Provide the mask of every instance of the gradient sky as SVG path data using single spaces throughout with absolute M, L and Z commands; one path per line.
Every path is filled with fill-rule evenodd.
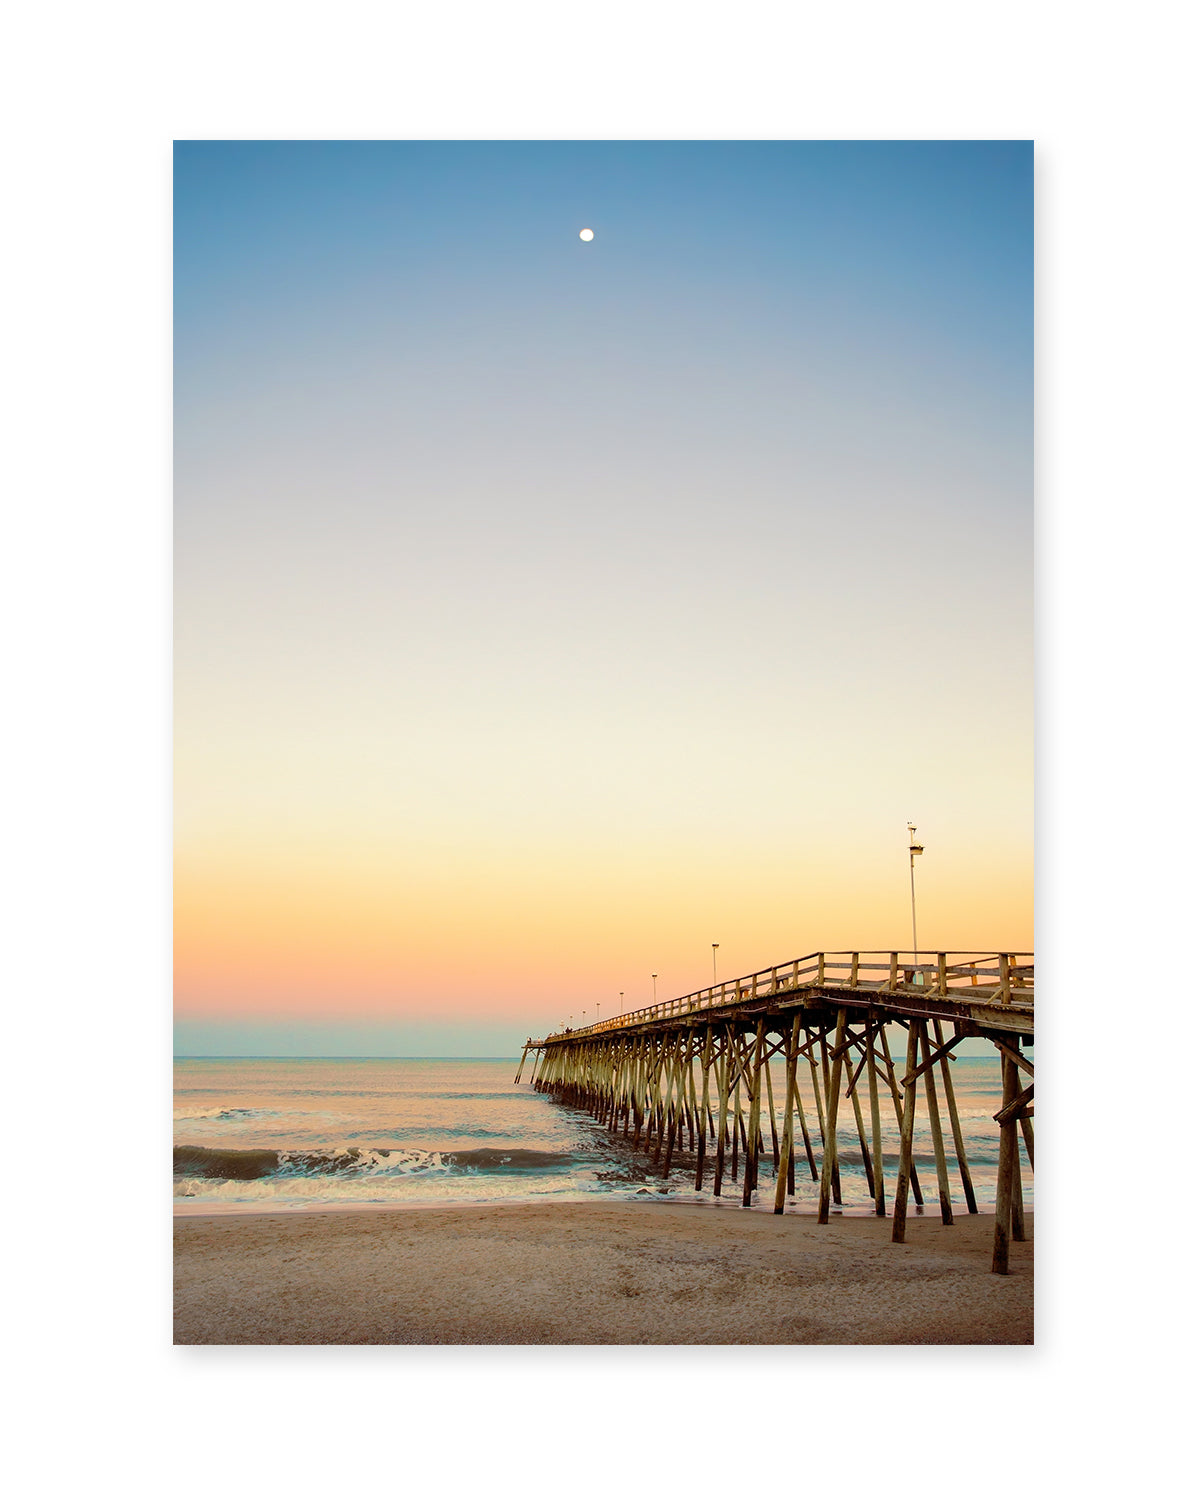
M 568 1017 L 648 1003 L 708 983 L 715 940 L 724 978 L 821 948 L 901 948 L 910 938 L 906 821 L 919 824 L 918 911 L 921 947 L 1030 949 L 1033 936 L 1032 525 L 1032 145 L 1024 143 L 215 143 L 176 145 L 176 1048 L 183 1053 L 503 1054 Z

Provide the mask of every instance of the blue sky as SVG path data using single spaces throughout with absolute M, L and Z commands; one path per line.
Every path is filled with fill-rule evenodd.
M 907 930 L 906 820 L 918 821 L 931 852 L 922 870 L 927 941 L 954 948 L 1032 944 L 1032 148 L 1030 143 L 181 142 L 176 147 L 176 797 L 178 1002 L 181 1026 L 219 1051 L 309 1025 L 394 1038 L 399 1024 L 439 1055 L 499 1046 L 625 989 L 637 1004 L 653 968 L 672 993 L 694 988 L 713 940 L 738 973 L 821 947 L 888 946 Z

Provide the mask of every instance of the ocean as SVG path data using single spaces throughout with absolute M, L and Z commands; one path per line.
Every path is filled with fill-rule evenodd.
M 650 1195 L 741 1208 L 741 1185 L 726 1182 L 720 1202 L 712 1197 L 710 1146 L 704 1191 L 696 1195 L 688 1157 L 677 1155 L 669 1176 L 584 1112 L 560 1106 L 530 1086 L 528 1063 L 521 1084 L 514 1084 L 519 1058 L 491 1059 L 176 1059 L 174 1105 L 174 1200 L 177 1213 L 199 1213 L 564 1200 Z M 958 1057 L 951 1070 L 978 1204 L 984 1210 L 994 1205 L 1001 1085 L 998 1057 Z M 846 1103 L 838 1124 L 843 1214 L 872 1212 L 852 1111 Z M 937 1185 L 923 1095 L 919 1090 L 914 1154 L 928 1213 L 937 1213 Z M 796 1197 L 787 1212 L 812 1212 L 817 1199 L 797 1129 Z M 889 1212 L 899 1136 L 887 1094 L 881 1096 Z M 754 1207 L 770 1212 L 775 1185 L 764 1104 L 763 1132 L 766 1142 Z M 952 1202 L 965 1213 L 965 1201 L 943 1108 Z M 1020 1148 L 1026 1205 L 1032 1202 L 1032 1175 Z M 816 1111 L 805 1097 L 810 1133 L 816 1134 Z M 777 1100 L 782 1097 L 782 1075 L 773 1072 Z

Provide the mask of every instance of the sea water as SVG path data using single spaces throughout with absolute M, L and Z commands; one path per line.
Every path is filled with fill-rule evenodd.
M 694 1192 L 694 1158 L 677 1150 L 669 1175 L 619 1133 L 610 1133 L 584 1111 L 565 1107 L 530 1087 L 528 1062 L 521 1083 L 514 1082 L 519 1059 L 178 1059 L 175 1064 L 174 1193 L 177 1213 L 564 1200 L 657 1196 L 739 1208 L 743 1189 L 726 1176 L 720 1205 L 712 1198 L 713 1147 L 708 1148 L 703 1191 Z M 962 1131 L 979 1208 L 993 1206 L 999 1135 L 993 1116 L 1001 1104 L 1000 1066 L 997 1055 L 957 1058 L 951 1065 Z M 872 1208 L 851 1103 L 842 1099 L 837 1129 L 842 1203 L 834 1212 L 869 1213 Z M 922 1085 L 919 1089 L 913 1154 L 926 1203 L 924 1213 L 938 1213 L 936 1171 Z M 900 1136 L 890 1095 L 881 1088 L 882 1139 L 889 1212 Z M 812 1212 L 818 1193 L 796 1128 L 796 1195 L 787 1212 Z M 754 1206 L 770 1212 L 775 1192 L 765 1092 L 762 1127 L 765 1143 Z M 944 1101 L 941 1110 L 952 1202 L 965 1212 L 965 1201 Z M 820 1135 L 811 1090 L 803 1096 L 818 1171 Z M 1022 1146 L 1021 1161 L 1026 1202 L 1032 1199 L 1031 1176 Z M 776 1102 L 783 1098 L 783 1071 L 771 1068 Z M 869 1142 L 870 1118 L 864 1081 L 860 1098 Z

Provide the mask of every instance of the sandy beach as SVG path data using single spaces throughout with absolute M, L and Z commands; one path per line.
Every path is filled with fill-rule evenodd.
M 1028 1344 L 1033 1342 L 1033 1240 L 1012 1246 L 1009 1277 L 990 1274 L 993 1218 L 963 1215 L 947 1228 L 937 1216 L 910 1217 L 905 1245 L 891 1244 L 891 1219 L 845 1218 L 820 1227 L 814 1218 L 658 1202 L 620 1202 L 179 1217 L 175 1222 L 176 1344 L 619 1344 Z

